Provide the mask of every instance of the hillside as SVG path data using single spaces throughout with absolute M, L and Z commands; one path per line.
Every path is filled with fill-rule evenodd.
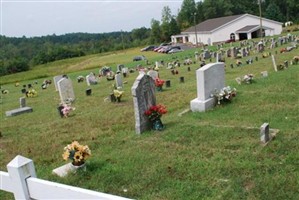
M 85 96 L 86 83 L 77 83 L 76 78 L 80 75 L 85 76 L 91 72 L 98 74 L 100 66 L 110 66 L 115 70 L 118 63 L 133 69 L 139 64 L 145 65 L 144 61 L 132 62 L 133 56 L 140 55 L 139 48 L 123 51 L 117 51 L 112 54 L 98 54 L 77 58 L 68 59 L 39 66 L 30 71 L 1 77 L 2 89 L 7 89 L 10 93 L 1 95 L 1 104 L 0 170 L 5 172 L 7 163 L 19 154 L 32 159 L 35 165 L 38 177 L 44 179 L 135 199 L 295 199 L 299 199 L 298 143 L 296 139 L 299 131 L 298 119 L 299 65 L 291 65 L 286 69 L 275 73 L 270 56 L 263 59 L 261 53 L 251 52 L 250 56 L 240 59 L 244 63 L 239 67 L 230 68 L 230 63 L 235 65 L 236 59 L 226 58 L 225 78 L 226 84 L 236 88 L 237 95 L 230 104 L 217 106 L 206 113 L 196 113 L 188 112 L 180 116 L 178 115 L 190 107 L 190 101 L 196 97 L 196 83 L 195 70 L 199 68 L 199 62 L 190 65 L 191 71 L 184 65 L 178 68 L 179 74 L 174 76 L 165 66 L 159 69 L 160 78 L 171 81 L 171 87 L 156 93 L 158 103 L 166 105 L 168 113 L 161 118 L 166 127 L 162 132 L 149 131 L 141 135 L 136 135 L 134 127 L 135 123 L 131 89 L 138 72 L 131 73 L 125 78 L 124 95 L 120 103 L 113 103 L 106 100 L 112 90 L 112 81 L 101 78 L 98 85 L 91 85 L 92 96 Z M 87 171 L 69 175 L 65 178 L 60 178 L 51 174 L 53 169 L 66 163 L 62 159 L 63 148 L 73 140 L 76 140 L 91 147 L 92 155 L 87 164 Z M 41 83 L 46 79 L 53 80 L 53 76 L 66 73 L 73 82 L 76 97 L 75 110 L 69 118 L 60 118 L 56 108 L 60 102 L 58 93 L 52 83 L 46 90 L 41 90 Z M 39 94 L 34 98 L 26 98 L 28 106 L 33 108 L 34 112 L 13 117 L 5 117 L 5 111 L 19 107 L 22 85 L 32 83 Z M 194 52 L 202 49 L 191 49 L 180 53 L 169 55 L 147 52 L 143 53 L 153 65 L 156 60 L 168 62 L 178 59 L 183 62 L 185 58 L 194 58 Z M 259 127 L 266 122 L 270 123 L 270 128 L 279 130 L 277 137 L 266 146 L 260 144 Z M 298 48 L 286 53 L 280 53 L 281 49 L 286 47 L 290 44 L 285 44 L 276 48 L 265 50 L 275 56 L 278 65 L 286 60 L 291 61 L 294 56 L 299 54 Z M 238 85 L 235 79 L 250 73 L 254 74 L 255 83 Z M 0 191 L 0 199 L 13 199 L 12 194 Z M 262 71 L 268 71 L 269 76 L 264 78 L 260 75 Z M 253 58 L 253 64 L 245 64 L 248 58 Z M 179 79 L 183 75 L 185 83 L 180 83 Z M 15 81 L 19 81 L 20 86 L 15 86 Z M 231 46 L 226 44 L 225 49 Z M 238 41 L 234 45 L 239 46 Z M 216 47 L 210 47 L 215 51 Z M 38 84 L 34 85 L 35 80 Z

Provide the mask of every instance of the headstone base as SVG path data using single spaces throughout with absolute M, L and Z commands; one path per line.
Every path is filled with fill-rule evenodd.
M 215 100 L 214 98 L 210 98 L 206 100 L 203 101 L 198 99 L 199 98 L 197 98 L 193 99 L 190 103 L 191 111 L 194 112 L 204 112 L 209 109 L 213 108 L 215 105 Z
M 53 170 L 52 173 L 60 177 L 65 177 L 67 174 L 71 172 L 74 173 L 76 172 L 77 168 L 75 168 L 71 163 L 67 163 L 69 164 L 66 164 Z M 86 166 L 84 164 L 83 169 L 84 172 L 86 170 Z
M 23 108 L 18 108 L 13 110 L 7 111 L 6 112 L 6 116 L 13 116 L 29 112 L 33 112 L 33 109 L 30 107 L 21 107 Z

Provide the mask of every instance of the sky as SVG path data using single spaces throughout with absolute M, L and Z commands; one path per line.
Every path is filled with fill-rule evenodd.
M 151 19 L 155 19 L 161 21 L 161 15 L 163 7 L 168 6 L 172 10 L 172 15 L 176 15 L 182 4 L 183 0 L 79 0 L 0 0 L 0 15 L 1 19 L 0 23 L 0 35 L 4 35 L 8 37 L 30 37 L 52 35 L 52 34 L 61 35 L 68 33 L 75 33 L 79 32 L 86 33 L 104 33 L 116 31 L 130 31 L 135 28 L 139 28 L 143 27 L 150 28 Z

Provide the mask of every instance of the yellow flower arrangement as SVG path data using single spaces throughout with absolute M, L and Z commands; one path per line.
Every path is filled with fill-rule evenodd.
M 87 145 L 81 145 L 77 142 L 79 141 L 73 141 L 73 142 L 65 147 L 64 148 L 64 152 L 62 155 L 64 160 L 68 160 L 68 159 L 72 160 L 73 165 L 80 165 L 84 163 L 85 163 L 86 159 L 90 156 L 91 156 L 91 151 Z

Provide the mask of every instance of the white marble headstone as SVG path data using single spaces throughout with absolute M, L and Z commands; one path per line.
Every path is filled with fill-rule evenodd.
M 66 103 L 70 103 L 74 101 L 75 99 L 75 97 L 72 82 L 69 78 L 62 78 L 57 84 L 60 97 L 61 101 L 62 102 Z
M 63 77 L 63 75 L 58 75 L 53 78 L 54 80 L 55 90 L 58 91 L 58 89 L 57 85 L 58 81 L 60 81 Z
M 197 98 L 193 99 L 190 103 L 191 109 L 193 112 L 200 111 L 198 112 L 203 112 L 215 106 L 215 99 L 211 97 L 211 94 L 217 89 L 219 90 L 225 87 L 225 76 L 224 63 L 219 62 L 217 63 L 210 63 L 201 68 L 196 71 L 197 87 Z
M 154 70 L 151 70 L 147 72 L 147 76 L 148 74 L 151 78 L 152 77 L 153 80 L 157 79 L 159 76 L 158 72 Z
M 115 80 L 116 88 L 122 88 L 123 86 L 123 84 L 122 75 L 119 73 L 115 75 Z

